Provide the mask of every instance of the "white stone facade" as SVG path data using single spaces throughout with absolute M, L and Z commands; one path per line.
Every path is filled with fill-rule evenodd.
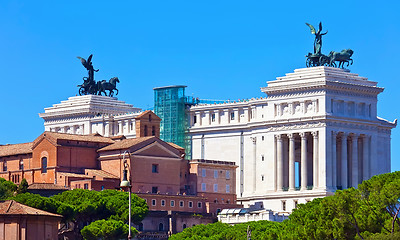
M 355 187 L 364 180 L 381 173 L 390 172 L 390 138 L 391 130 L 397 124 L 377 117 L 377 95 L 384 90 L 375 83 L 343 69 L 327 67 L 315 67 L 311 68 L 297 69 L 292 73 L 273 81 L 267 82 L 268 86 L 261 89 L 268 97 L 248 100 L 234 103 L 203 105 L 197 105 L 190 108 L 190 127 L 189 132 L 192 138 L 192 158 L 234 161 L 239 167 L 237 171 L 237 187 L 238 201 L 248 206 L 262 200 L 264 206 L 275 211 L 290 211 L 299 203 L 304 203 L 315 198 L 329 195 L 339 188 Z
M 80 96 L 71 97 L 67 100 L 48 108 L 45 108 L 45 112 L 38 115 L 44 119 L 45 131 L 59 132 L 75 134 L 83 134 L 85 135 L 98 133 L 107 137 L 119 135 L 124 135 L 128 138 L 133 138 L 136 136 L 135 123 L 135 117 L 141 113 L 141 109 L 121 101 L 114 97 L 91 95 L 86 95 Z

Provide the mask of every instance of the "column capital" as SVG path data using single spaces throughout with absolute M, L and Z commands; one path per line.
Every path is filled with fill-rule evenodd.
M 343 132 L 341 132 L 341 136 L 344 137 L 350 136 L 349 135 L 349 133 Z
M 360 137 L 364 139 L 366 139 L 370 137 L 369 135 L 365 134 L 360 134 Z
M 290 140 L 294 139 L 294 133 L 291 133 L 287 134 L 287 135 Z
M 318 131 L 314 131 L 312 132 L 311 133 L 314 138 L 316 138 L 318 137 Z
M 352 134 L 348 134 L 351 136 L 352 140 L 353 141 L 357 141 L 358 139 L 359 134 L 355 133 L 350 133 Z
M 283 140 L 282 139 L 282 135 L 281 134 L 277 134 L 276 136 L 275 134 L 275 138 L 279 141 Z
M 299 134 L 301 138 L 306 138 L 307 134 L 307 132 L 300 132 Z
M 339 131 L 332 131 L 332 136 L 337 136 L 339 133 Z
M 255 137 L 250 137 L 253 143 L 255 144 L 257 140 L 257 138 Z

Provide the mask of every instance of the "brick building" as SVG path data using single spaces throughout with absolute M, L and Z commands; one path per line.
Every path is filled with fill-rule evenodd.
M 203 160 L 185 160 L 185 150 L 175 144 L 162 141 L 159 137 L 161 119 L 151 111 L 146 111 L 135 118 L 136 138 L 126 138 L 122 136 L 103 137 L 99 134 L 84 135 L 53 132 L 45 132 L 30 143 L 0 146 L 0 176 L 17 184 L 24 178 L 38 191 L 41 185 L 49 189 L 74 189 L 78 188 L 94 190 L 113 189 L 118 188 L 123 176 L 124 163 L 126 159 L 133 192 L 147 201 L 150 211 L 149 216 L 136 228 L 146 230 L 174 233 L 194 224 L 207 223 L 214 221 L 215 214 L 225 208 L 236 208 L 235 179 L 236 166 L 230 162 Z
M 32 240 L 53 239 L 58 239 L 58 234 L 59 224 L 62 218 L 62 216 L 37 209 L 21 204 L 12 200 L 7 200 L 9 201 L 0 202 L 0 240 L 24 240 L 28 239 Z

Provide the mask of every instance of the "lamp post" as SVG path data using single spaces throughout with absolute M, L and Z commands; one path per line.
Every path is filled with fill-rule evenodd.
M 121 189 L 122 188 L 124 188 L 128 187 L 129 189 L 129 206 L 128 225 L 129 225 L 128 232 L 128 239 L 129 239 L 133 238 L 131 236 L 131 190 L 132 186 L 130 182 L 131 178 L 132 177 L 129 177 L 129 181 L 127 176 L 128 170 L 128 166 L 129 166 L 126 159 L 124 158 L 127 152 L 130 159 L 130 153 L 127 149 L 123 154 L 123 162 L 124 166 L 123 175 L 123 179 L 120 184 Z

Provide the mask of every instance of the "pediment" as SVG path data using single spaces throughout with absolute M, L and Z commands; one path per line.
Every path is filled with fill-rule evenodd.
M 144 156 L 155 157 L 159 157 L 176 158 L 180 158 L 180 155 L 178 151 L 172 147 L 166 146 L 162 144 L 157 141 L 154 142 L 137 150 L 131 153 L 134 155 Z

